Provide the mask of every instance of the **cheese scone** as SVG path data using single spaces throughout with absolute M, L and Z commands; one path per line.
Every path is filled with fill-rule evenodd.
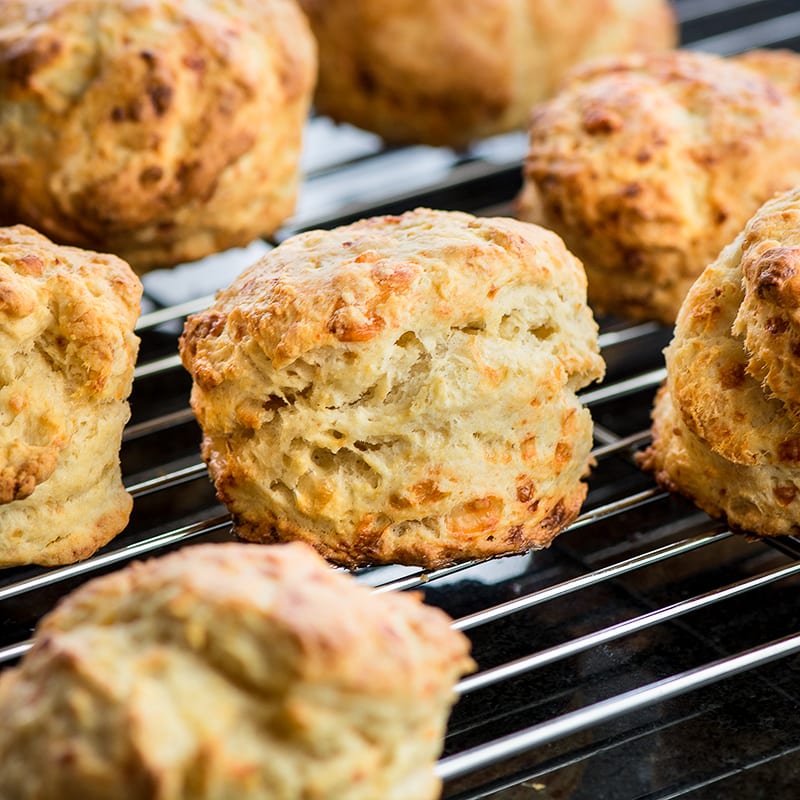
M 220 496 L 232 513 L 240 536 L 257 541 L 304 539 L 332 561 L 349 566 L 394 562 L 429 566 L 546 546 L 577 514 L 583 500 L 592 438 L 592 421 L 575 392 L 603 374 L 596 325 L 586 303 L 584 270 L 554 233 L 514 220 L 421 209 L 399 216 L 368 219 L 335 230 L 304 233 L 286 241 L 246 271 L 208 309 L 188 319 L 181 343 L 182 360 L 194 379 L 191 403 L 203 431 L 203 453 Z
M 138 271 L 195 259 L 272 234 L 294 210 L 301 138 L 316 75 L 315 43 L 295 0 L 43 0 L 0 0 L 0 224 L 27 223 L 60 243 L 111 252 L 123 257 Z
M 750 221 L 737 239 L 707 268 L 689 292 L 678 318 L 674 338 L 666 351 L 668 384 L 658 397 L 654 411 L 653 444 L 643 456 L 643 466 L 653 471 L 660 484 L 685 494 L 711 515 L 725 517 L 731 526 L 767 536 L 799 532 L 800 523 L 800 346 L 800 190 L 793 190 L 766 203 Z
M 635 319 L 652 319 L 671 325 L 691 284 L 767 199 L 800 183 L 800 117 L 793 95 L 745 63 L 700 53 L 680 51 L 593 61 L 574 71 L 559 94 L 533 111 L 519 216 L 555 230 L 584 264 L 588 275 L 590 301 L 596 310 Z
M 285 800 L 436 800 L 441 785 L 432 768 L 439 753 L 457 678 L 473 668 L 466 636 L 451 629 L 446 613 L 421 603 L 419 595 L 399 593 L 374 594 L 349 576 L 333 570 L 309 548 L 297 543 L 270 547 L 240 544 L 200 545 L 129 567 L 86 584 L 62 601 L 37 627 L 33 647 L 18 666 L 0 676 L 0 796 L 9 800 Z
M 131 269 L 118 257 L 57 245 L 27 227 L 0 228 L 0 566 L 28 564 L 62 564 L 86 557 L 126 527 L 133 501 L 121 482 L 119 455 L 122 430 L 129 417 L 128 401 L 139 341 L 133 332 L 142 291 L 141 283 Z

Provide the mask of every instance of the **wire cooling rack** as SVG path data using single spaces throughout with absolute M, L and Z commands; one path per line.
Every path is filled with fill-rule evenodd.
M 662 355 L 671 331 L 651 323 L 632 325 L 606 318 L 601 321 L 601 347 L 609 369 L 605 384 L 582 393 L 595 418 L 595 468 L 582 514 L 549 550 L 432 571 L 394 567 L 358 571 L 354 576 L 380 592 L 416 589 L 453 616 L 455 627 L 470 635 L 479 670 L 461 681 L 438 772 L 444 780 L 444 797 L 456 800 L 479 798 L 640 798 L 793 797 L 800 770 L 800 690 L 796 689 L 800 647 L 800 543 L 794 539 L 752 540 L 731 533 L 681 499 L 662 491 L 635 466 L 634 453 L 649 442 L 649 413 L 654 393 L 664 376 Z M 227 511 L 217 503 L 199 454 L 199 431 L 187 404 L 190 382 L 177 357 L 176 340 L 186 315 L 206 307 L 214 293 L 270 246 L 258 242 L 247 249 L 145 277 L 146 307 L 136 328 L 143 341 L 122 449 L 123 479 L 136 500 L 130 525 L 115 541 L 89 560 L 60 569 L 16 568 L 0 574 L 0 666 L 11 664 L 28 649 L 32 628 L 60 597 L 85 580 L 130 562 L 194 543 L 232 539 Z M 373 214 L 400 212 L 420 205 L 506 215 L 520 186 L 520 166 L 525 150 L 524 133 L 497 137 L 463 152 L 426 147 L 387 149 L 372 135 L 316 117 L 309 123 L 305 161 L 306 181 L 296 217 L 278 238 L 312 227 L 329 227 Z M 685 0 L 676 4 L 686 46 L 725 54 L 763 45 L 800 48 L 800 12 L 795 1 Z

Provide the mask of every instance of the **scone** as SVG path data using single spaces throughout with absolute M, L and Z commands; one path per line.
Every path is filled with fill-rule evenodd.
M 295 538 L 307 541 L 333 562 L 351 566 L 394 562 L 429 566 L 546 546 L 576 515 L 583 499 L 593 429 L 588 411 L 581 406 L 575 391 L 603 375 L 596 326 L 585 301 L 585 276 L 580 264 L 551 232 L 510 219 L 479 219 L 463 213 L 420 209 L 400 216 L 369 219 L 330 231 L 315 231 L 293 237 L 261 259 L 218 296 L 213 307 L 188 319 L 181 342 L 182 361 L 193 377 L 192 406 L 203 431 L 202 450 L 220 497 L 230 509 L 242 538 L 266 542 Z
M 129 416 L 128 401 L 139 340 L 133 332 L 143 288 L 130 267 L 118 258 L 54 244 L 28 227 L 0 228 L 0 566 L 68 563 L 89 555 L 125 528 L 133 502 L 121 483 L 119 453 L 122 430 Z
M 559 95 L 534 110 L 519 216 L 554 229 L 584 263 L 589 281 L 589 299 L 595 309 L 635 319 L 653 319 L 672 325 L 682 301 L 695 279 L 767 199 L 800 183 L 800 119 L 793 98 L 754 69 L 706 53 L 678 52 L 595 61 L 575 71 Z
M 42 621 L 22 665 L 0 676 L 0 796 L 8 800 L 331 800 L 435 800 L 441 784 L 433 773 L 458 677 L 472 668 L 467 637 L 451 629 L 445 612 L 422 604 L 417 595 L 394 593 L 378 595 L 331 568 L 300 543 L 264 548 L 246 544 L 200 545 L 99 578 L 77 590 Z
M 193 259 L 270 234 L 294 211 L 301 134 L 316 76 L 315 44 L 304 17 L 293 0 L 228 0 L 212 3 L 196 0 L 0 0 L 0 224 L 27 223 L 59 242 L 118 254 L 139 271 Z
M 800 352 L 797 343 L 800 339 L 800 190 L 796 189 L 765 204 L 750 221 L 739 237 L 706 269 L 690 291 L 678 317 L 674 338 L 666 351 L 668 376 L 666 388 L 659 394 L 654 412 L 653 443 L 643 457 L 643 466 L 653 471 L 660 484 L 684 493 L 711 515 L 726 517 L 731 526 L 766 535 L 800 533 Z
M 551 95 L 567 69 L 587 57 L 643 50 L 661 50 L 675 45 L 676 29 L 669 3 L 664 0 L 522 0 L 518 2 L 435 0 L 415 3 L 373 0 L 301 0 L 319 42 L 320 72 L 315 104 L 321 112 L 377 133 L 390 142 L 461 146 L 475 139 L 526 126 L 531 105 Z

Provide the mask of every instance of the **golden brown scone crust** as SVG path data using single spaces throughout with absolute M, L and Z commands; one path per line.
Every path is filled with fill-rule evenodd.
M 800 119 L 792 98 L 753 69 L 705 53 L 678 52 L 595 61 L 573 72 L 561 93 L 535 110 L 532 119 L 530 147 L 519 216 L 554 229 L 585 264 L 589 283 L 589 300 L 597 310 L 639 319 L 653 319 L 672 325 L 686 292 L 705 266 L 731 241 L 764 201 L 800 182 Z
M 761 73 L 765 77 L 778 86 L 794 100 L 796 105 L 800 106 L 800 56 L 797 52 L 785 49 L 755 49 L 730 57 L 732 61 Z
M 545 546 L 575 517 L 582 502 L 592 436 L 591 419 L 574 392 L 603 374 L 595 324 L 585 301 L 585 276 L 580 264 L 551 232 L 510 219 L 479 219 L 463 213 L 420 209 L 400 216 L 369 219 L 331 231 L 315 231 L 291 238 L 243 273 L 210 309 L 188 319 L 181 343 L 183 361 L 193 378 L 192 406 L 204 432 L 203 451 L 219 495 L 233 513 L 239 535 L 256 541 L 303 538 L 333 562 L 348 565 L 396 562 L 428 566 Z
M 67 563 L 88 556 L 126 527 L 132 501 L 121 482 L 119 456 L 122 429 L 129 416 L 128 401 L 139 340 L 133 333 L 143 288 L 127 264 L 115 257 L 56 245 L 26 226 L 0 228 L 0 566 Z
M 325 800 L 434 800 L 441 787 L 433 772 L 458 676 L 472 669 L 467 637 L 450 629 L 448 616 L 408 593 L 373 594 L 346 575 L 334 571 L 309 549 L 297 543 L 266 548 L 242 544 L 203 545 L 130 567 L 87 584 L 67 598 L 39 625 L 33 648 L 19 666 L 0 677 L 0 795 L 7 800 Z
M 800 423 L 800 289 L 800 193 L 795 190 L 765 205 L 749 224 L 742 264 L 744 295 L 733 333 L 742 338 L 749 355 L 748 371 L 765 386 L 768 393 L 781 400 L 794 428 Z
M 304 17 L 292 0 L 55 0 L 33 3 L 22 0 L 0 1 L 0 223 L 27 223 L 62 243 L 117 253 L 140 271 L 192 259 L 272 233 L 294 210 L 301 133 L 315 79 L 315 46 Z
M 654 414 L 654 442 L 644 458 L 644 466 L 654 471 L 659 482 L 687 495 L 710 514 L 727 517 L 730 525 L 765 535 L 796 533 L 800 528 L 800 405 L 798 401 L 798 360 L 800 356 L 800 289 L 800 190 L 793 190 L 763 205 L 741 234 L 702 274 L 689 293 L 679 315 L 673 340 L 665 352 L 668 372 L 667 387 L 658 398 Z
M 532 104 L 551 95 L 567 69 L 579 61 L 596 55 L 669 48 L 675 43 L 677 29 L 668 3 L 660 0 L 482 0 L 466 3 L 456 0 L 428 0 L 424 2 L 390 0 L 301 0 L 320 45 L 320 74 L 315 103 L 323 113 L 378 133 L 388 141 L 460 146 L 481 137 L 525 126 Z

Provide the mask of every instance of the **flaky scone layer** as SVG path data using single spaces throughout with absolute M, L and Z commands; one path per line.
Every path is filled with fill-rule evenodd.
M 800 117 L 793 95 L 745 63 L 687 51 L 592 61 L 572 72 L 558 96 L 534 109 L 520 210 L 521 217 L 555 230 L 586 266 L 590 301 L 596 309 L 637 319 L 653 319 L 672 325 L 685 295 L 699 274 L 737 234 L 764 201 L 800 182 Z
M 0 224 L 27 223 L 61 243 L 118 253 L 139 271 L 199 257 L 270 234 L 293 212 L 302 132 L 316 75 L 315 45 L 302 13 L 292 0 L 57 0 L 33 3 L 20 0 L 0 1 Z
M 115 257 L 57 245 L 27 227 L 0 228 L 0 566 L 34 563 L 60 564 L 86 557 L 124 528 L 133 502 L 121 483 L 119 456 L 122 429 L 129 416 L 128 402 L 139 339 L 133 334 L 142 287 L 127 264 Z
M 0 796 L 12 800 L 296 800 L 304 797 L 337 800 L 435 800 L 441 788 L 432 768 L 439 753 L 457 678 L 472 668 L 467 637 L 451 629 L 446 614 L 421 603 L 418 595 L 399 593 L 377 595 L 329 567 L 309 548 L 296 544 L 269 547 L 235 544 L 192 546 L 169 556 L 134 565 L 91 582 L 69 596 L 38 626 L 33 647 L 17 668 L 4 672 L 0 681 Z
M 585 302 L 585 277 L 580 264 L 553 234 L 518 221 L 420 209 L 401 216 L 368 219 L 343 228 L 301 234 L 284 243 L 240 276 L 210 309 L 189 319 L 181 343 L 183 362 L 194 378 L 192 405 L 204 432 L 203 451 L 221 499 L 230 507 L 242 537 L 263 541 L 301 537 L 334 562 L 350 565 L 393 562 L 432 565 L 544 546 L 577 514 L 582 501 L 592 435 L 591 419 L 575 392 L 603 374 L 595 324 Z

